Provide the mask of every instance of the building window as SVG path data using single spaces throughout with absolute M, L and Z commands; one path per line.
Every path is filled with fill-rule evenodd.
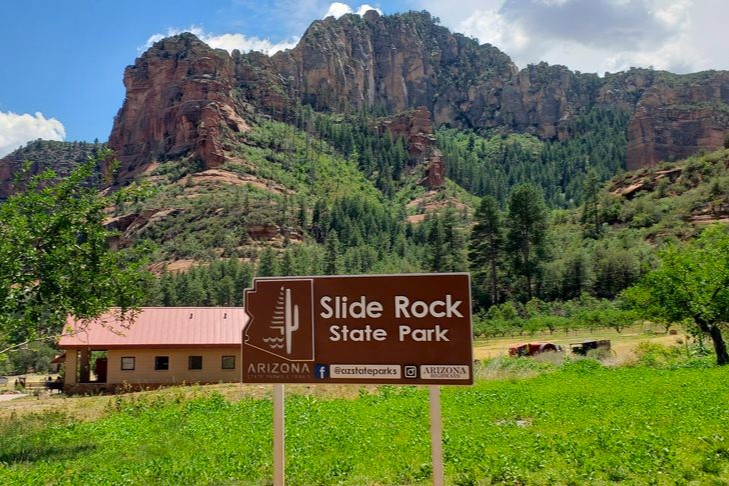
M 222 356 L 222 369 L 235 369 L 235 356 Z
M 169 370 L 169 357 L 167 356 L 156 356 L 155 359 L 155 365 L 154 369 L 157 370 Z
M 135 357 L 121 357 L 121 370 L 124 371 L 128 371 L 135 370 Z
M 202 356 L 189 356 L 188 361 L 188 369 L 191 370 L 202 370 Z

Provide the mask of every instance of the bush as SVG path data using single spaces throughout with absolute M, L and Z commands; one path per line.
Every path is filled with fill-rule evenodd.
M 596 349 L 592 349 L 587 352 L 586 357 L 590 359 L 596 360 L 601 362 L 614 357 L 613 352 L 610 350 L 603 348 L 598 348 Z
M 50 372 L 50 365 L 52 360 L 56 354 L 57 350 L 44 343 L 32 343 L 26 348 L 19 349 L 10 353 L 5 368 L 0 363 L 0 374 L 2 374 L 3 367 L 8 374 L 22 374 L 30 372 L 34 372 L 44 374 Z
M 644 342 L 636 348 L 637 364 L 644 366 L 655 368 L 673 369 L 684 368 L 697 369 L 710 368 L 715 366 L 711 356 L 703 354 L 700 350 L 698 346 L 691 346 L 687 348 L 682 346 L 666 346 L 654 343 Z

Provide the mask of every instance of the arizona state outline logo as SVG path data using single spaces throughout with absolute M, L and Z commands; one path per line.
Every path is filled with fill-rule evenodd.
M 256 279 L 254 289 L 246 291 L 246 311 L 251 318 L 244 330 L 244 344 L 288 361 L 314 361 L 313 296 L 313 281 L 309 279 L 292 280 Z M 266 321 L 255 316 L 272 316 Z M 255 298 L 251 298 L 252 294 L 256 294 Z

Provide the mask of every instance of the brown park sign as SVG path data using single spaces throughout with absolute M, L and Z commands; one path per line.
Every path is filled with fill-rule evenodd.
M 441 384 L 469 385 L 473 383 L 470 278 L 467 273 L 427 274 L 256 278 L 252 288 L 245 291 L 246 311 L 251 317 L 243 331 L 242 358 L 242 379 L 244 383 Z

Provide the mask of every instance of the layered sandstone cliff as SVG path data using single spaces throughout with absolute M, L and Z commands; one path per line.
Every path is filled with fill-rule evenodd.
M 632 112 L 626 164 L 632 169 L 682 157 L 701 149 L 719 146 L 729 125 L 727 114 L 728 73 L 679 76 L 642 69 L 600 77 L 542 63 L 518 70 L 507 55 L 492 46 L 455 34 L 438 25 L 427 12 L 382 16 L 371 10 L 363 16 L 350 15 L 313 22 L 296 47 L 270 57 L 260 53 L 228 53 L 210 48 L 189 33 L 158 42 L 125 71 L 126 100 L 115 121 L 109 144 L 122 160 L 121 183 L 136 175 L 153 161 L 186 155 L 199 159 L 203 170 L 218 167 L 225 161 L 225 134 L 247 130 L 246 117 L 255 109 L 285 121 L 301 102 L 320 110 L 350 111 L 364 108 L 395 114 L 422 107 L 431 114 L 433 124 L 475 129 L 492 128 L 535 134 L 543 139 L 569 139 L 571 122 L 577 114 L 599 104 Z
M 629 148 L 626 157 L 629 169 L 653 165 L 658 161 L 678 159 L 702 149 L 713 149 L 720 145 L 729 126 L 724 99 L 726 73 L 678 76 L 646 69 L 634 69 L 600 77 L 542 63 L 518 70 L 507 55 L 490 45 L 484 45 L 441 27 L 425 12 L 386 16 L 370 11 L 362 17 L 351 15 L 314 22 L 294 49 L 268 57 L 257 54 L 238 56 L 236 74 L 245 82 L 249 99 L 275 115 L 283 113 L 286 105 L 301 102 L 327 111 L 366 107 L 396 113 L 422 106 L 432 112 L 434 124 L 466 128 L 499 128 L 533 134 L 543 139 L 568 139 L 574 116 L 596 105 L 614 107 L 634 114 L 628 134 Z
M 654 166 L 661 161 L 671 161 L 686 158 L 701 149 L 713 150 L 722 147 L 729 123 L 729 72 L 715 72 L 691 77 L 666 76 L 645 91 L 639 102 L 629 125 L 626 164 L 628 170 Z
M 389 132 L 393 140 L 403 139 L 408 149 L 409 162 L 410 167 L 419 166 L 425 166 L 425 175 L 420 184 L 430 189 L 442 187 L 445 182 L 445 170 L 442 153 L 437 147 L 433 129 L 432 115 L 426 107 L 422 106 L 412 110 L 377 121 L 377 128 L 380 133 Z
M 249 127 L 240 115 L 243 111 L 242 102 L 237 99 L 233 89 L 235 85 L 234 65 L 226 51 L 214 50 L 191 34 L 182 34 L 161 41 L 146 52 L 131 66 L 126 69 L 124 79 L 126 98 L 114 124 L 109 143 L 121 162 L 118 181 L 122 182 L 143 171 L 151 162 L 190 154 L 200 161 L 204 169 L 216 168 L 224 163 L 223 136 L 225 130 L 244 131 Z
M 454 122 L 454 106 L 463 101 L 465 92 L 477 81 L 478 85 L 503 82 L 516 74 L 516 68 L 508 56 L 490 45 L 479 46 L 476 42 L 437 25 L 426 12 L 381 17 L 376 11 L 369 11 L 363 16 L 347 15 L 337 19 L 330 17 L 312 24 L 294 49 L 273 55 L 272 63 L 277 71 L 300 100 L 319 109 L 339 110 L 345 108 L 377 107 L 395 113 L 421 106 L 425 106 L 434 113 L 442 112 L 442 121 L 436 115 L 436 122 Z

